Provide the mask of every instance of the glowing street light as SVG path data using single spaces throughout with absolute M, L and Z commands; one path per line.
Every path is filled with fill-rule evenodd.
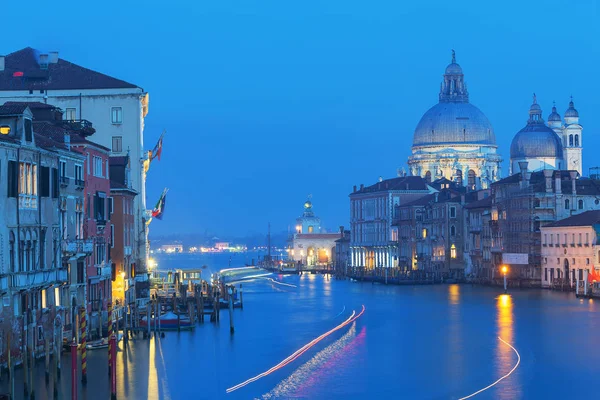
M 505 265 L 504 264 L 501 268 L 502 274 L 503 272 L 504 280 L 504 293 L 507 293 L 507 279 L 506 275 L 508 271 L 508 267 Z

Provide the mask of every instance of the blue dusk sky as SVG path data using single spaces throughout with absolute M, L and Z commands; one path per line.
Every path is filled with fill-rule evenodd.
M 150 92 L 150 110 L 146 121 L 145 146 L 152 149 L 162 130 L 166 129 L 162 160 L 153 164 L 148 177 L 148 208 L 153 206 L 165 185 L 169 190 L 164 220 L 151 223 L 151 235 L 210 231 L 222 236 L 266 231 L 268 221 L 275 231 L 287 230 L 301 212 L 308 193 L 313 195 L 314 210 L 330 230 L 349 223 L 349 195 L 353 185 L 376 183 L 378 177 L 393 178 L 409 156 L 413 132 L 422 114 L 436 103 L 442 74 L 455 48 L 458 62 L 463 68 L 472 103 L 479 107 L 493 123 L 505 176 L 508 170 L 509 146 L 513 135 L 525 125 L 534 91 L 547 119 L 554 99 L 562 116 L 572 94 L 583 126 L 584 169 L 600 164 L 595 152 L 600 148 L 600 44 L 600 2 L 591 0 L 518 2 L 458 1 L 283 1 L 279 0 L 207 1 L 105 1 L 92 3 L 68 0 L 57 2 L 3 2 L 0 55 L 29 46 L 42 50 L 58 50 L 61 58 L 136 84 Z

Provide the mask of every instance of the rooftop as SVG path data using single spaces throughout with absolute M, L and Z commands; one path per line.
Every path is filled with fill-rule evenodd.
M 80 89 L 103 89 L 136 88 L 139 87 L 127 82 L 78 65 L 57 57 L 55 61 L 46 54 L 47 62 L 40 64 L 41 53 L 37 50 L 30 47 L 27 47 L 5 56 L 5 69 L 0 72 L 0 90 L 29 90 L 36 89 L 57 90 Z
M 587 211 L 546 225 L 542 228 L 553 227 L 562 227 L 585 226 L 591 226 L 600 224 L 600 210 L 590 210 L 592 211 Z

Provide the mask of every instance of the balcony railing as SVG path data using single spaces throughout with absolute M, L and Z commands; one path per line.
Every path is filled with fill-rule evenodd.
M 93 247 L 94 245 L 93 240 L 89 239 L 86 240 L 82 239 L 68 239 L 63 242 L 63 252 L 70 254 L 79 254 L 84 253 L 89 255 L 93 253 Z
M 75 182 L 77 189 L 83 189 L 85 186 L 85 181 L 82 179 L 77 179 L 76 177 Z
M 57 283 L 66 283 L 68 278 L 67 269 L 65 268 L 59 268 L 61 269 L 38 270 L 34 271 L 20 272 L 13 273 L 9 275 L 10 284 L 13 289 L 20 289 L 39 286 L 48 286 Z
M 60 186 L 62 187 L 66 187 L 68 186 L 70 182 L 70 178 L 65 176 L 62 176 L 59 178 L 60 182 Z

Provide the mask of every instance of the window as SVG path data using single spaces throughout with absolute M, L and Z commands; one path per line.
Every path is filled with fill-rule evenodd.
M 67 176 L 67 166 L 66 161 L 62 161 L 62 159 L 59 164 L 60 168 L 59 170 L 60 172 L 60 177 L 63 178 Z
M 454 207 L 450 207 L 450 218 L 456 218 L 456 208 Z
M 37 165 L 25 162 L 19 162 L 19 183 L 18 187 L 19 201 L 19 208 L 37 208 L 37 196 L 38 192 L 37 171 Z
M 123 151 L 122 148 L 122 136 L 113 136 L 112 139 L 112 152 L 119 153 Z
M 94 176 L 101 177 L 103 177 L 103 167 L 102 158 L 100 157 L 94 156 L 93 159 L 93 172 Z
M 29 119 L 25 119 L 24 122 L 25 136 L 25 140 L 28 142 L 32 142 L 33 140 L 32 121 Z
M 570 209 L 570 204 L 569 199 L 565 199 L 564 205 L 565 203 L 565 209 L 568 210 Z
M 111 110 L 111 122 L 114 124 L 121 124 L 122 122 L 122 107 L 112 107 Z
M 66 108 L 65 115 L 65 119 L 71 121 L 76 120 L 76 108 Z
M 581 198 L 578 202 L 578 208 L 579 210 L 583 210 L 584 206 L 584 202 Z

